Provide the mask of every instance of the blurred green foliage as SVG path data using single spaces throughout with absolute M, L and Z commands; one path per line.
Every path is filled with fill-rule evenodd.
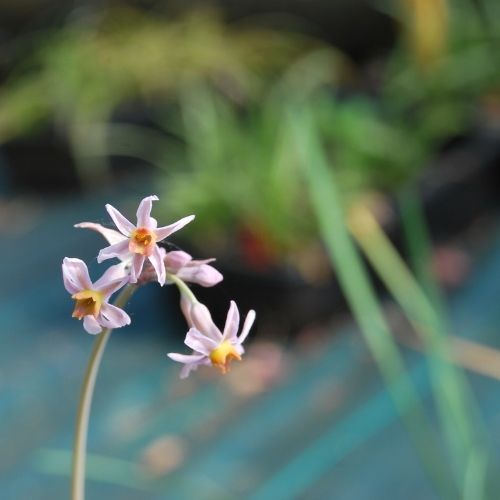
M 336 171 L 344 202 L 349 203 L 371 191 L 393 192 L 414 181 L 449 141 L 483 125 L 488 118 L 487 98 L 500 90 L 500 66 L 495 63 L 494 47 L 499 43 L 484 27 L 470 2 L 454 3 L 450 16 L 451 29 L 448 47 L 430 69 L 423 70 L 419 62 L 411 57 L 404 40 L 374 70 L 378 82 L 366 91 L 366 75 L 333 50 L 312 51 L 292 63 L 259 103 L 248 103 L 244 115 L 208 89 L 198 89 L 183 103 L 184 117 L 182 135 L 186 140 L 188 154 L 183 171 L 175 171 L 166 181 L 172 194 L 166 207 L 180 216 L 191 207 L 205 219 L 187 230 L 208 240 L 225 241 L 227 247 L 234 246 L 234 236 L 241 227 L 249 227 L 282 259 L 288 257 L 292 261 L 313 242 L 316 234 L 303 184 L 295 161 L 293 144 L 287 143 L 283 133 L 284 118 L 297 102 L 312 115 L 318 124 L 318 141 Z
M 500 6 L 494 1 L 481 2 L 488 10 L 488 25 L 481 21 L 472 1 L 453 2 L 448 13 L 445 2 L 427 0 L 426 9 L 438 8 L 444 36 L 426 33 L 420 18 L 423 14 L 416 2 L 401 2 L 406 8 L 392 12 L 409 35 L 380 60 L 357 66 L 332 47 L 298 34 L 225 24 L 213 11 L 196 11 L 180 19 L 165 20 L 132 10 L 113 9 L 96 18 L 78 19 L 46 36 L 31 59 L 20 65 L 0 90 L 0 141 L 28 133 L 50 123 L 68 138 L 83 182 L 92 185 L 104 176 L 108 154 L 140 157 L 158 166 L 158 188 L 166 218 L 193 212 L 203 215 L 187 232 L 206 244 L 234 250 L 240 234 L 260 245 L 271 260 L 288 255 L 291 261 L 316 241 L 316 231 L 291 146 L 283 133 L 283 118 L 297 102 L 318 122 L 319 141 L 330 163 L 334 166 L 346 202 L 373 190 L 392 191 L 413 180 L 450 138 L 463 134 L 483 121 L 486 99 L 499 91 L 500 73 L 497 53 Z M 120 123 L 112 116 L 115 110 L 131 102 L 139 102 L 151 112 L 156 128 Z M 432 54 L 432 64 L 425 66 L 422 54 Z
M 22 63 L 3 86 L 0 95 L 0 139 L 4 141 L 19 134 L 27 133 L 29 129 L 44 120 L 61 122 L 65 125 L 76 120 L 96 120 L 109 117 L 111 111 L 128 100 L 140 98 L 155 105 L 169 97 L 174 98 L 193 83 L 208 82 L 236 102 L 251 95 L 256 95 L 266 78 L 270 78 L 310 45 L 319 44 L 303 37 L 260 29 L 231 28 L 225 25 L 213 11 L 196 11 L 180 19 L 170 21 L 149 16 L 141 11 L 122 9 L 106 10 L 99 18 L 79 19 L 43 36 L 40 45 L 31 58 Z

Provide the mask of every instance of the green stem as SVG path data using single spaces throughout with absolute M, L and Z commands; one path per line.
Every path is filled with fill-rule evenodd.
M 199 302 L 196 297 L 186 283 L 181 279 L 177 276 L 173 274 L 167 273 L 167 279 L 175 283 L 181 293 L 185 296 L 194 304 Z
M 92 400 L 96 378 L 104 351 L 112 331 L 112 329 L 104 329 L 96 338 L 91 355 L 88 362 L 84 378 L 82 385 L 78 408 L 73 453 L 71 496 L 71 500 L 84 500 L 85 496 L 85 481 L 86 449 L 88 430 L 88 426 Z M 114 303 L 117 307 L 123 308 L 135 290 L 137 285 L 128 285 L 122 291 L 117 298 Z

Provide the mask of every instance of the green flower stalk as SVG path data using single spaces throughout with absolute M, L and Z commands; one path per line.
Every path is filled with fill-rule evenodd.
M 101 362 L 106 346 L 111 334 L 112 329 L 107 328 L 98 335 L 95 341 L 93 349 L 88 362 L 82 385 L 78 408 L 73 453 L 71 492 L 71 500 L 85 500 L 85 494 L 86 448 L 90 413 L 95 384 Z M 136 289 L 137 285 L 127 285 L 121 292 L 115 302 L 115 306 L 123 308 L 126 304 Z
M 194 260 L 188 253 L 178 250 L 168 252 L 159 242 L 193 220 L 195 216 L 188 216 L 168 226 L 158 228 L 156 220 L 150 216 L 153 201 L 157 200 L 157 196 L 148 196 L 142 200 L 137 211 L 137 225 L 133 225 L 116 209 L 110 205 L 105 205 L 119 232 L 91 222 L 83 222 L 75 226 L 93 230 L 103 235 L 110 245 L 99 252 L 98 262 L 117 256 L 121 262 L 108 268 L 96 282 L 91 281 L 86 264 L 78 258 L 65 258 L 62 265 L 64 286 L 75 302 L 73 317 L 82 320 L 86 332 L 97 335 L 87 366 L 82 385 L 77 414 L 73 454 L 71 489 L 71 500 L 85 500 L 86 449 L 90 414 L 96 380 L 105 349 L 113 329 L 130 324 L 130 318 L 123 308 L 137 288 L 150 282 L 157 282 L 162 286 L 166 284 L 176 284 L 181 294 L 181 308 L 190 327 L 184 343 L 193 350 L 191 354 L 170 353 L 169 357 L 185 365 L 181 373 L 182 378 L 202 364 L 212 364 L 225 373 L 229 370 L 229 364 L 232 359 L 240 360 L 244 350 L 242 345 L 254 322 L 255 312 L 250 310 L 239 336 L 239 313 L 236 303 L 232 300 L 223 334 L 213 324 L 209 310 L 197 300 L 186 281 L 211 288 L 224 278 L 210 263 L 215 259 Z M 113 305 L 109 303 L 110 296 L 122 289 Z

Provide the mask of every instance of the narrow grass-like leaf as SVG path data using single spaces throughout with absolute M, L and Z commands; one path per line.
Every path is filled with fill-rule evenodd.
M 407 372 L 403 358 L 397 345 L 390 332 L 365 269 L 347 229 L 341 201 L 333 173 L 327 164 L 311 118 L 306 110 L 302 109 L 290 118 L 293 142 L 296 147 L 307 184 L 314 212 L 318 220 L 320 232 L 326 246 L 337 277 L 357 322 L 382 375 L 388 390 L 429 475 L 443 498 L 457 498 L 444 461 L 433 435 L 432 430 L 415 388 Z
M 440 313 L 440 307 L 435 307 L 396 251 L 370 212 L 364 206 L 358 206 L 351 210 L 349 218 L 349 226 L 358 243 L 380 277 L 415 329 L 421 336 L 427 352 L 434 397 L 441 421 L 441 426 L 449 444 L 449 453 L 457 480 L 462 483 L 473 456 L 487 456 L 478 419 L 474 415 L 474 403 L 469 391 L 467 383 L 462 372 L 453 362 L 448 335 L 448 326 L 446 320 Z

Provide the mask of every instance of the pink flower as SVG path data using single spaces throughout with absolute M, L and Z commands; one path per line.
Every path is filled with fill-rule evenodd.
M 130 317 L 121 309 L 108 303 L 110 296 L 125 284 L 128 280 L 117 272 L 117 266 L 111 266 L 94 284 L 90 279 L 86 264 L 81 259 L 71 258 L 64 258 L 62 267 L 64 286 L 75 301 L 75 306 L 72 316 L 83 321 L 84 328 L 88 333 L 95 334 L 102 332 L 102 327 L 113 329 L 130 324 Z
M 97 258 L 98 262 L 115 257 L 125 261 L 131 259 L 130 276 L 130 282 L 136 282 L 141 273 L 146 259 L 148 259 L 157 273 L 158 281 L 162 286 L 165 282 L 166 276 L 165 265 L 157 242 L 161 241 L 174 232 L 180 229 L 193 220 L 194 215 L 183 218 L 168 226 L 157 228 L 157 221 L 150 216 L 153 201 L 158 200 L 158 196 L 148 196 L 142 200 L 137 211 L 137 222 L 135 226 L 129 221 L 116 209 L 107 203 L 106 209 L 120 232 L 125 238 L 101 250 Z
M 171 251 L 166 253 L 164 259 L 165 266 L 168 273 L 177 275 L 181 280 L 198 284 L 205 287 L 211 287 L 223 280 L 222 274 L 208 263 L 210 263 L 216 260 L 213 258 L 202 260 L 194 260 L 191 255 L 183 251 Z
M 190 308 L 183 307 L 190 327 L 184 342 L 187 346 L 193 349 L 193 353 L 188 355 L 176 353 L 169 353 L 168 356 L 173 360 L 184 364 L 180 374 L 180 378 L 186 378 L 192 370 L 197 369 L 199 365 L 212 365 L 220 369 L 223 374 L 227 373 L 230 363 L 233 359 L 240 360 L 244 350 L 242 344 L 248 335 L 256 316 L 255 311 L 250 310 L 246 317 L 240 336 L 237 335 L 239 327 L 240 318 L 238 309 L 235 302 L 231 301 L 224 329 L 222 333 L 213 322 L 208 308 L 200 303 L 193 303 Z
M 213 258 L 202 260 L 195 260 L 186 252 L 178 250 L 166 252 L 165 249 L 160 247 L 161 252 L 167 273 L 174 274 L 184 281 L 194 283 L 206 287 L 214 286 L 223 280 L 223 276 L 218 270 L 208 264 L 216 260 Z M 93 230 L 99 233 L 112 245 L 127 240 L 126 236 L 116 230 L 104 227 L 100 224 L 89 222 L 84 222 L 74 225 L 78 228 L 84 228 Z M 128 274 L 132 263 L 132 254 L 119 257 L 123 260 L 121 268 L 124 276 Z M 150 277 L 148 272 L 144 271 L 143 277 L 147 281 L 154 278 Z

